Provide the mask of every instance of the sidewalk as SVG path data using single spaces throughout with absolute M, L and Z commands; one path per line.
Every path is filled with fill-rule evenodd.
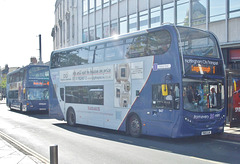
M 11 164 L 44 164 L 44 163 L 38 160 L 38 159 L 31 155 L 27 155 L 18 150 L 17 149 L 7 142 L 1 137 L 0 138 L 0 163 Z
M 225 125 L 224 129 L 224 133 L 222 134 L 213 135 L 213 138 L 224 140 L 226 140 L 240 142 L 240 127 L 236 127 L 230 128 L 229 124 Z
M 0 100 L 0 104 L 6 104 L 6 99 L 2 100 Z

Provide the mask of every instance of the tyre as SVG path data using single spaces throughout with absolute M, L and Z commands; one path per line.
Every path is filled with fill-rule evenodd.
M 74 110 L 71 108 L 70 108 L 67 113 L 67 124 L 71 126 L 75 126 L 76 124 L 76 116 Z
M 11 106 L 11 102 L 8 106 L 9 106 L 9 110 L 11 111 L 12 110 Z
M 131 116 L 130 117 L 128 123 L 128 130 L 129 134 L 133 137 L 139 137 L 141 134 L 141 127 L 142 129 L 141 124 L 141 122 L 139 117 L 135 114 Z
M 20 112 L 22 113 L 23 112 L 22 108 L 22 104 L 20 104 Z

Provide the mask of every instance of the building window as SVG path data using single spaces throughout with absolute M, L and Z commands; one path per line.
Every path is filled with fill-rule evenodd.
M 82 42 L 84 43 L 88 41 L 88 29 L 86 28 L 87 29 L 83 29 L 82 38 Z
M 118 0 L 111 0 L 111 4 L 113 4 L 117 3 Z
M 90 13 L 94 12 L 95 2 L 95 0 L 89 0 L 89 13 Z
M 102 0 L 96 0 L 96 10 L 98 10 L 102 8 Z
M 151 9 L 151 13 L 150 18 L 151 16 L 150 20 L 151 18 L 151 25 L 152 29 L 154 27 L 156 27 L 160 26 L 160 7 L 156 7 Z
M 111 36 L 118 34 L 118 23 L 117 19 L 112 21 L 111 22 Z
M 163 23 L 174 23 L 174 3 L 172 2 L 168 3 L 163 5 Z
M 89 30 L 89 41 L 91 41 L 95 40 L 95 28 L 94 27 L 90 27 Z
M 137 31 L 137 14 L 131 14 L 133 15 L 129 15 L 129 32 Z
M 67 0 L 67 10 L 69 10 L 69 0 Z
M 108 7 L 109 5 L 109 0 L 103 0 L 103 7 Z
M 65 37 L 66 33 L 65 28 L 66 30 L 65 23 L 64 21 L 63 23 L 63 28 L 62 26 L 63 30 L 62 29 L 63 36 L 63 46 L 65 43 Z
M 193 27 L 194 25 L 205 24 L 206 22 L 206 17 L 207 5 L 207 1 L 205 0 L 193 0 L 191 5 L 192 9 L 192 16 L 191 14 L 192 20 L 191 20 L 192 22 Z
M 72 7 L 74 7 L 74 0 L 72 0 Z
M 65 0 L 62 1 L 63 5 L 63 14 L 65 14 Z
M 225 13 L 226 4 L 224 0 L 218 1 L 220 0 L 211 0 L 209 1 L 210 5 L 210 22 L 217 21 L 225 19 L 225 15 L 226 11 Z
M 128 33 L 127 32 L 127 17 L 124 17 L 120 18 L 120 34 Z
M 74 15 L 72 15 L 72 38 L 74 38 L 75 28 L 75 24 Z
M 139 24 L 140 30 L 147 29 L 148 27 L 148 10 L 144 10 L 146 11 L 139 12 Z
M 96 28 L 96 38 L 97 40 L 102 38 L 102 25 L 100 24 L 101 25 L 97 25 Z
M 231 18 L 240 17 L 240 5 L 239 0 L 229 0 L 229 18 Z
M 189 0 L 179 0 L 181 1 L 177 1 L 177 24 L 180 25 L 189 26 Z
M 83 0 L 83 15 L 89 14 L 88 13 L 88 0 Z
M 71 39 L 70 38 L 70 19 L 67 19 L 67 40 Z
M 109 37 L 110 36 L 109 23 L 110 22 L 107 22 L 103 24 L 103 38 Z

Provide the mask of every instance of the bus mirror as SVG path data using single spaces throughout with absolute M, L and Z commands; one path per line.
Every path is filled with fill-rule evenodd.
M 167 84 L 162 84 L 162 96 L 167 96 L 168 95 L 168 91 Z

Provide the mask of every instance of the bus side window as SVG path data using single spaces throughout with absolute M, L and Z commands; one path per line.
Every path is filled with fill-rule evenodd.
M 62 101 L 64 101 L 64 88 L 60 88 L 60 96 Z
M 142 57 L 146 55 L 147 55 L 147 37 L 146 35 L 142 35 L 140 36 L 139 36 L 129 39 L 126 40 L 126 57 L 129 58 Z
M 171 37 L 170 33 L 166 30 L 160 30 L 162 31 L 152 32 L 154 33 L 149 33 L 148 38 L 148 50 L 149 55 L 161 55 L 167 52 L 170 46 L 171 42 Z

